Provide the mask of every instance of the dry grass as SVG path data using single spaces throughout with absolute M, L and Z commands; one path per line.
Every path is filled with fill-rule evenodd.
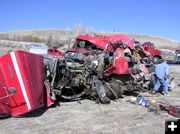
M 66 51 L 69 45 L 70 41 L 70 39 L 74 38 L 79 35 L 84 35 L 88 34 L 90 35 L 93 33 L 97 34 L 106 35 L 119 34 L 116 32 L 92 32 L 94 31 L 93 28 L 88 28 L 82 25 L 83 24 L 79 24 L 75 26 L 73 30 L 60 29 L 40 30 L 28 30 L 20 31 L 8 32 L 0 33 L 0 39 L 10 40 L 17 41 L 36 42 L 41 42 L 45 43 L 48 47 L 59 47 L 59 48 L 62 52 Z M 144 35 L 137 34 L 133 34 L 125 33 L 126 34 L 132 38 L 134 38 L 142 42 L 146 42 L 149 41 L 154 43 L 156 48 L 161 49 L 166 49 L 173 50 L 180 49 L 180 42 L 175 41 L 168 39 L 160 37 Z M 4 52 L 3 53 L 6 53 L 10 49 L 12 48 L 5 48 Z M 0 53 L 2 56 L 2 52 Z M 1 52 L 3 48 L 4 49 L 3 47 L 1 50 Z
M 46 42 L 50 36 L 51 36 L 54 41 L 57 42 L 59 41 L 59 44 L 68 44 L 70 38 L 74 38 L 78 35 L 92 34 L 93 32 L 93 29 L 87 28 L 82 25 L 78 25 L 72 30 L 65 30 L 61 29 L 49 30 L 36 30 L 18 31 L 5 33 L 1 33 L 0 35 L 3 34 L 7 35 L 10 37 L 21 37 L 25 36 L 26 37 L 31 36 L 35 38 L 39 39 L 44 42 Z M 149 41 L 154 43 L 157 48 L 169 49 L 174 50 L 180 48 L 180 42 L 175 41 L 168 39 L 160 37 L 144 35 L 136 34 L 126 34 L 130 36 L 130 37 L 135 38 L 143 42 Z M 95 32 L 93 33 L 100 34 L 107 35 L 114 34 L 118 34 L 114 32 Z M 1 40 L 1 35 L 0 38 Z
M 40 43 L 45 41 L 43 40 L 38 37 L 37 37 L 30 35 L 17 35 L 13 34 L 13 35 L 6 33 L 1 33 L 0 35 L 0 39 L 3 40 L 17 41 L 30 42 L 35 42 Z
M 159 49 L 163 49 L 174 50 L 179 50 L 180 48 L 180 46 L 158 46 Z

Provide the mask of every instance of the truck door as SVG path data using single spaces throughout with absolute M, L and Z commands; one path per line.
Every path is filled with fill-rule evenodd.
M 44 100 L 43 73 L 43 60 L 42 56 L 35 54 L 29 53 L 22 51 L 14 51 L 2 57 L 0 57 L 0 88 L 1 92 L 0 93 L 1 101 L 0 105 L 5 105 L 12 116 L 16 116 L 24 114 L 40 107 L 45 106 Z

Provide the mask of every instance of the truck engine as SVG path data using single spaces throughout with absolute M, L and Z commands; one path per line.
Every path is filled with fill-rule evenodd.
M 121 49 L 116 52 L 118 53 L 122 53 L 119 58 L 115 57 L 116 51 L 113 53 L 106 51 L 94 51 L 86 53 L 76 52 L 66 52 L 62 60 L 51 58 L 44 57 L 44 62 L 46 73 L 45 81 L 50 87 L 50 95 L 53 100 L 57 100 L 59 97 L 64 99 L 71 100 L 79 100 L 85 97 L 103 103 L 108 103 L 113 100 L 120 98 L 125 92 L 132 91 L 141 91 L 150 90 L 153 85 L 153 73 L 149 72 L 145 64 L 142 64 L 134 62 L 133 58 L 125 55 L 123 53 L 124 50 Z M 122 71 L 122 66 L 126 69 L 121 73 L 122 74 L 116 74 L 115 60 L 117 60 L 121 65 L 117 65 L 120 67 L 120 71 Z M 127 68 L 124 67 L 123 63 L 127 63 Z M 122 73 L 126 72 L 124 75 Z

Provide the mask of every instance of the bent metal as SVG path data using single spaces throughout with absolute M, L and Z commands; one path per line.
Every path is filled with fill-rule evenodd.
M 120 98 L 125 92 L 142 91 L 150 90 L 154 85 L 154 64 L 153 66 L 151 55 L 140 46 L 134 45 L 135 41 L 125 35 L 116 35 L 112 36 L 101 37 L 97 36 L 78 36 L 73 45 L 64 55 L 61 59 L 50 55 L 40 55 L 17 50 L 0 57 L 0 116 L 17 116 L 25 114 L 34 110 L 45 106 L 47 107 L 51 105 L 56 101 L 63 100 L 76 100 L 78 101 L 83 98 L 87 98 L 100 103 L 110 103 L 110 101 Z

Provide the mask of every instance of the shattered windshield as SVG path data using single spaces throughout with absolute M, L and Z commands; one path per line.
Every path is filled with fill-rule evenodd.
M 94 50 L 98 50 L 102 51 L 103 50 L 99 48 L 90 42 L 88 41 L 82 40 L 78 40 L 75 46 L 74 47 L 74 48 L 79 49 L 91 51 Z

